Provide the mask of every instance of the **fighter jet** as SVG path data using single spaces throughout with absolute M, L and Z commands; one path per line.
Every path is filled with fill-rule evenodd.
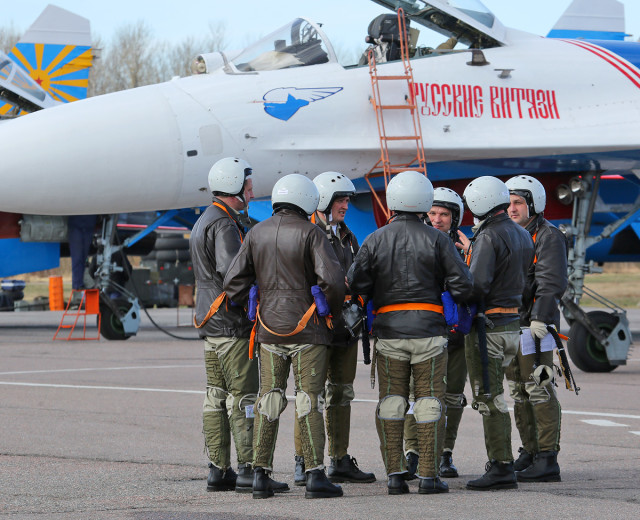
M 590 259 L 640 258 L 640 243 L 633 227 L 640 204 L 640 118 L 640 44 L 621 41 L 546 38 L 506 27 L 478 0 L 373 0 L 390 11 L 370 23 L 367 36 L 372 53 L 353 66 L 342 66 L 319 24 L 299 17 L 238 53 L 204 53 L 194 60 L 190 77 L 93 98 L 35 113 L 0 126 L 2 153 L 0 208 L 8 212 L 59 215 L 71 213 L 114 213 L 197 207 L 210 203 L 207 174 L 212 163 L 225 156 L 241 156 L 255 168 L 254 193 L 268 199 L 273 184 L 282 174 L 299 173 L 310 177 L 327 170 L 341 171 L 354 180 L 359 193 L 354 202 L 360 236 L 384 220 L 383 190 L 385 162 L 425 171 L 435 185 L 446 185 L 461 192 L 469 179 L 488 174 L 506 178 L 519 173 L 535 175 L 545 186 L 550 199 L 545 215 L 558 224 L 565 224 L 573 245 L 571 263 L 572 287 L 565 306 L 568 321 L 586 329 L 601 350 L 582 365 L 595 370 L 610 370 L 625 362 L 630 336 L 624 311 L 613 308 L 612 320 L 593 321 L 576 304 L 582 295 L 584 274 L 590 270 L 586 246 L 597 243 L 606 250 L 589 249 Z M 269 211 L 268 202 L 254 205 L 252 216 L 262 219 Z M 397 47 L 404 48 L 411 60 L 399 59 Z M 420 40 L 430 32 L 435 38 Z

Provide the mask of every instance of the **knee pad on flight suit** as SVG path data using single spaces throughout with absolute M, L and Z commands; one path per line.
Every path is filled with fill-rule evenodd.
M 386 420 L 403 420 L 408 407 L 408 402 L 405 397 L 397 395 L 388 395 L 381 399 L 377 407 L 376 414 L 379 419 Z
M 262 416 L 266 417 L 269 422 L 273 422 L 278 420 L 281 414 L 285 409 L 288 403 L 284 391 L 281 389 L 272 389 L 260 397 L 257 406 L 257 412 Z
M 442 405 L 439 399 L 432 397 L 423 397 L 416 400 L 414 406 L 414 416 L 417 424 L 436 422 L 442 417 Z
M 226 403 L 230 395 L 227 391 L 219 387 L 207 387 L 203 408 L 203 412 L 212 412 L 227 411 Z
M 311 413 L 314 409 L 321 413 L 323 412 L 325 399 L 320 395 L 309 394 L 301 390 L 296 390 L 295 403 L 297 418 L 301 418 Z

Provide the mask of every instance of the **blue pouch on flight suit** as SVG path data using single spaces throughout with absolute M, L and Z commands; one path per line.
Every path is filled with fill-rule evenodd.
M 316 305 L 317 314 L 322 317 L 328 316 L 330 313 L 330 308 L 328 304 L 325 296 L 321 288 L 317 285 L 311 286 L 311 292 L 314 298 Z
M 477 311 L 477 304 L 460 304 L 458 311 L 458 324 L 456 328 L 457 331 L 463 334 L 467 334 L 470 332 L 473 322 L 475 316 Z
M 449 291 L 444 291 L 441 295 L 441 300 L 443 305 L 443 309 L 445 320 L 448 326 L 453 327 L 458 323 L 458 306 L 454 301 Z
M 368 332 L 371 333 L 375 317 L 373 301 L 374 300 L 370 299 L 367 304 L 366 308 L 367 318 L 367 323 L 369 330 Z
M 257 307 L 259 299 L 259 289 L 257 285 L 253 285 L 250 289 L 248 305 L 247 314 L 248 319 L 252 321 L 256 321 Z

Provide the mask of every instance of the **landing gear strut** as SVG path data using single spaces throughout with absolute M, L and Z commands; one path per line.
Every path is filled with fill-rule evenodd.
M 112 274 L 123 271 L 123 267 L 118 265 L 113 259 L 113 255 L 121 251 L 123 246 L 114 244 L 118 215 L 109 215 L 104 219 L 101 236 L 98 241 L 98 249 L 97 260 L 98 266 L 95 276 L 100 292 L 100 310 L 102 317 L 100 324 L 100 332 L 105 339 L 112 340 L 125 340 L 137 333 L 140 322 L 140 306 L 136 296 L 119 284 L 113 281 Z
M 594 210 L 602 172 L 597 172 L 590 183 L 587 179 L 592 177 L 591 173 L 580 178 L 574 178 L 571 182 L 571 190 L 574 196 L 573 216 L 571 226 L 564 229 L 570 241 L 570 247 L 568 261 L 568 287 L 560 303 L 563 314 L 571 328 L 567 348 L 572 361 L 580 369 L 587 372 L 606 372 L 614 370 L 617 366 L 626 364 L 631 338 L 626 311 L 605 298 L 584 286 L 584 274 L 602 271 L 591 262 L 586 263 L 586 252 L 587 248 L 603 239 L 611 236 L 630 219 L 636 216 L 639 205 L 622 218 L 606 227 L 599 236 L 589 237 L 590 225 Z M 612 311 L 610 312 L 598 311 L 586 312 L 580 308 L 579 303 L 584 293 Z

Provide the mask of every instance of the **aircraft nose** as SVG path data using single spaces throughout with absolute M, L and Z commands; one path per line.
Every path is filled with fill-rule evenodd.
M 0 145 L 2 150 L 0 161 L 0 211 L 38 214 L 107 213 L 148 210 L 172 207 L 180 193 L 183 166 L 180 136 L 175 116 L 161 91 L 153 86 L 102 96 L 47 109 L 0 124 Z

